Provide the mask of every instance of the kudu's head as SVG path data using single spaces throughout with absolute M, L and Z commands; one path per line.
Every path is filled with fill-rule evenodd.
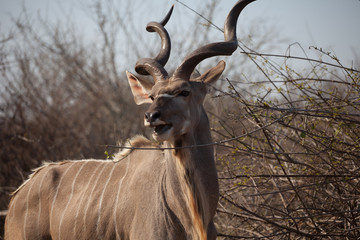
M 193 131 L 194 128 L 198 127 L 199 121 L 204 112 L 202 106 L 203 101 L 207 91 L 205 85 L 215 82 L 221 75 L 225 67 L 225 61 L 220 61 L 218 65 L 210 69 L 199 77 L 192 79 L 190 78 L 196 66 L 202 61 L 210 57 L 222 55 L 231 55 L 237 48 L 236 25 L 239 14 L 245 6 L 255 0 L 240 0 L 230 11 L 225 22 L 224 33 L 225 41 L 208 44 L 190 53 L 170 77 L 164 67 L 169 57 L 171 46 L 170 39 L 168 33 L 164 27 L 170 17 L 172 12 L 173 7 L 161 23 L 155 22 L 150 22 L 147 26 L 147 31 L 152 32 L 157 32 L 160 36 L 162 44 L 161 51 L 155 59 L 145 58 L 138 60 L 135 67 L 136 72 L 142 75 L 151 75 L 153 81 L 133 75 L 129 72 L 126 72 L 134 99 L 137 104 L 150 103 L 150 106 L 146 112 L 144 118 L 145 125 L 154 129 L 153 136 L 156 141 L 168 141 L 174 140 L 183 135 Z

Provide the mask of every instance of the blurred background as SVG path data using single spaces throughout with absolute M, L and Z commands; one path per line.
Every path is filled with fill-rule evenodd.
M 214 86 L 205 104 L 211 122 L 214 141 L 222 142 L 215 147 L 221 189 L 221 196 L 216 217 L 216 225 L 221 239 L 356 239 L 360 234 L 360 195 L 359 190 L 360 170 L 360 56 L 360 33 L 357 29 L 360 21 L 360 2 L 356 0 L 339 1 L 335 0 L 302 1 L 276 0 L 259 0 L 246 7 L 238 21 L 239 50 L 230 57 L 218 57 L 201 62 L 197 70 L 203 73 L 223 58 L 228 64 L 220 81 Z M 105 146 L 120 144 L 136 134 L 143 134 L 150 138 L 149 132 L 143 126 L 143 114 L 146 107 L 134 105 L 125 75 L 125 70 L 133 71 L 137 58 L 157 56 L 160 46 L 158 35 L 146 32 L 145 27 L 149 21 L 160 21 L 174 3 L 175 9 L 167 27 L 172 40 L 172 53 L 166 68 L 171 73 L 190 52 L 200 46 L 224 39 L 221 30 L 227 13 L 235 2 L 226 0 L 174 1 L 107 0 L 55 1 L 44 0 L 22 1 L 0 0 L 0 221 L 1 240 L 6 210 L 12 193 L 42 161 L 57 161 L 67 159 L 108 158 L 118 149 Z

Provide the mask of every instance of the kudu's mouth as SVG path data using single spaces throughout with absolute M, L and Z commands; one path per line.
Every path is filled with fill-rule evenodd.
M 172 124 L 163 124 L 159 125 L 153 126 L 154 130 L 153 133 L 158 136 L 163 134 L 172 128 Z
M 167 123 L 163 121 L 159 120 L 157 120 L 153 122 L 149 122 L 145 120 L 145 126 L 148 127 L 153 128 L 153 132 L 154 136 L 159 136 L 164 134 L 172 128 L 174 126 L 170 123 Z

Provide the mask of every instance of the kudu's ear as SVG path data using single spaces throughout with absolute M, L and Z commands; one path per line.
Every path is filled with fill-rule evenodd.
M 197 81 L 203 82 L 209 84 L 211 84 L 217 80 L 218 80 L 225 68 L 225 63 L 224 61 L 220 61 L 216 66 L 210 69 L 199 77 L 194 80 Z
M 144 103 L 150 103 L 152 102 L 150 98 L 149 97 L 149 93 L 152 88 L 153 85 L 154 84 L 148 81 L 137 77 L 131 73 L 127 71 L 126 72 L 126 73 L 128 80 L 134 99 L 135 103 L 138 105 L 140 105 Z

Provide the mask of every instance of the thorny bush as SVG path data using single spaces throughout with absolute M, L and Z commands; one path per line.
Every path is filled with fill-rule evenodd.
M 360 173 L 360 73 L 357 67 L 345 67 L 336 56 L 317 48 L 310 49 L 322 54 L 322 58 L 329 61 L 296 56 L 260 54 L 251 49 L 260 49 L 263 45 L 250 48 L 239 42 L 241 56 L 230 62 L 222 83 L 216 90 L 207 105 L 215 141 L 233 139 L 215 147 L 219 175 L 221 196 L 216 217 L 216 225 L 221 239 L 356 239 L 360 234 Z M 0 210 L 6 210 L 10 193 L 26 178 L 32 168 L 39 166 L 43 160 L 55 161 L 65 159 L 88 158 L 104 158 L 113 153 L 104 146 L 145 131 L 142 125 L 142 109 L 134 106 L 125 78 L 120 72 L 124 70 L 117 63 L 117 54 L 122 54 L 134 62 L 139 56 L 117 51 L 117 35 L 127 36 L 130 28 L 134 31 L 134 27 L 125 25 L 121 14 L 114 12 L 111 6 L 104 7 L 99 1 L 94 10 L 101 41 L 95 45 L 85 45 L 76 34 L 68 29 L 53 28 L 42 21 L 43 32 L 39 33 L 29 19 L 19 19 L 16 23 L 18 35 L 2 37 L 0 44 L 1 97 L 0 102 Z M 249 62 L 253 65 L 251 74 L 242 72 L 243 68 L 237 67 L 240 63 Z M 198 27 L 184 36 L 201 35 L 203 25 L 193 24 Z M 181 45 L 177 52 L 186 52 L 187 46 Z M 134 40 L 130 36 L 128 46 L 134 46 Z M 135 54 L 144 50 L 134 48 Z M 217 7 L 214 0 L 212 7 Z M 187 41 L 175 40 L 179 43 Z

